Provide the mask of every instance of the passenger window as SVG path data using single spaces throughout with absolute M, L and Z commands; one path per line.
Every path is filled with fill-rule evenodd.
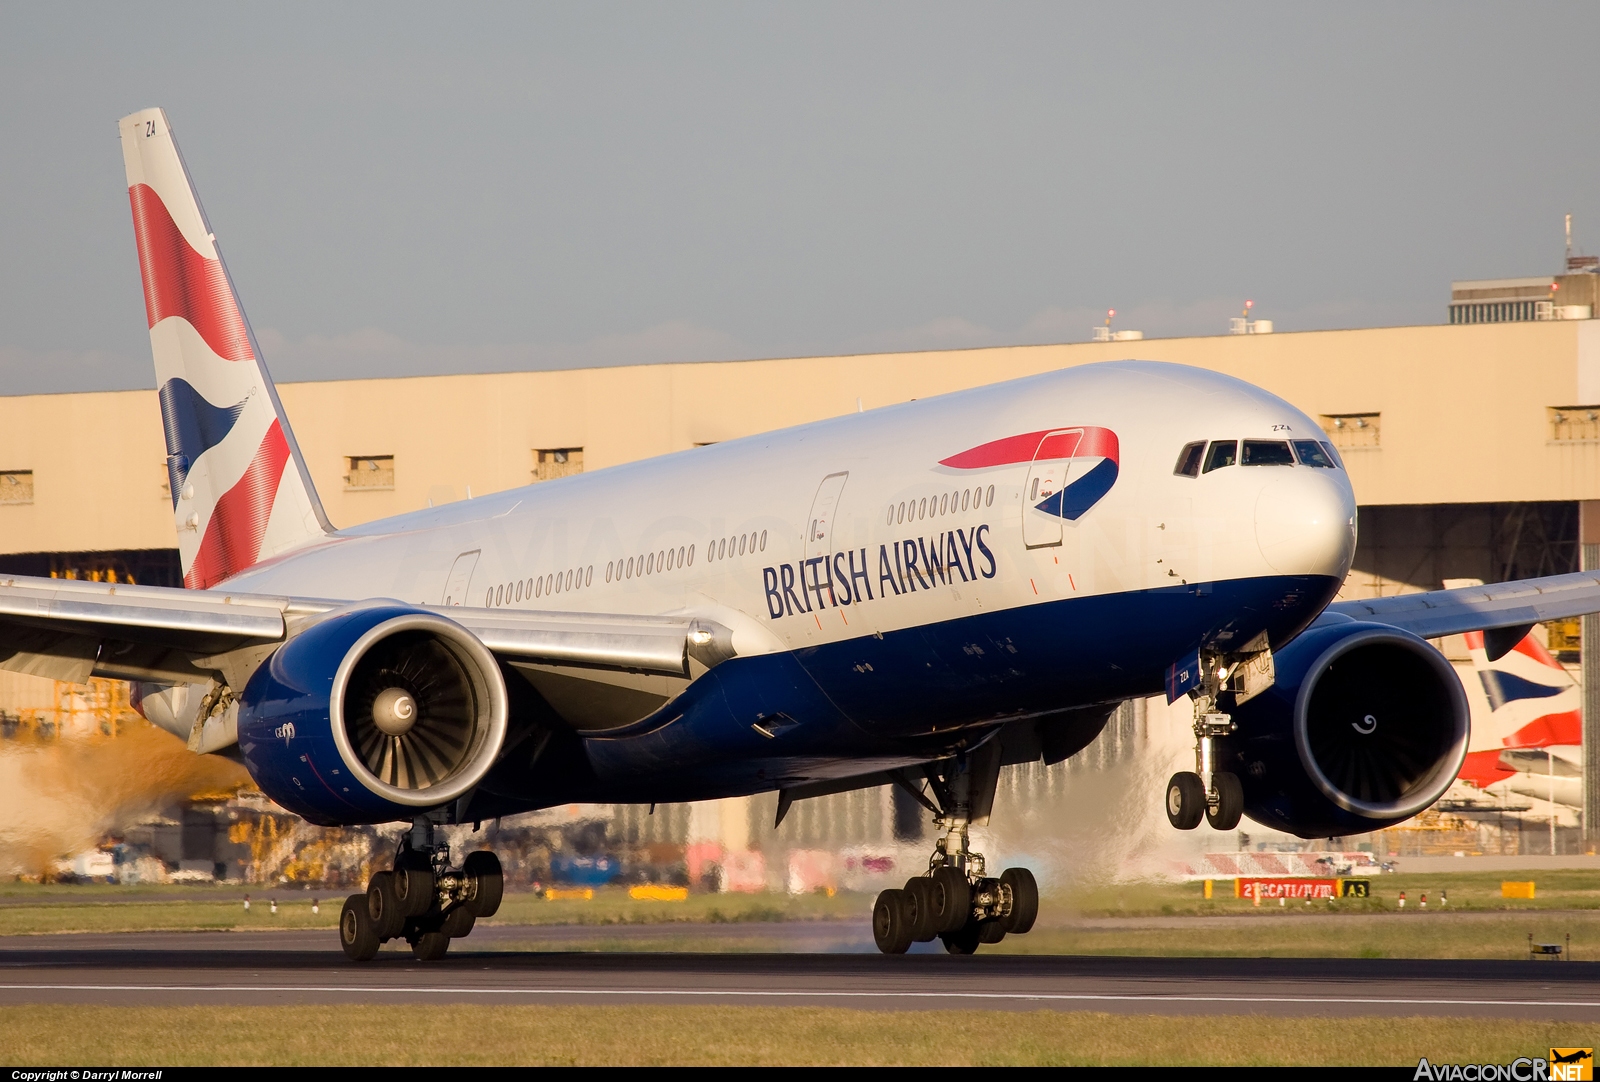
M 1342 459 L 1334 445 L 1327 441 L 1320 441 L 1320 446 L 1325 450 L 1336 467 L 1343 468 L 1343 464 Z
M 1300 440 L 1293 443 L 1294 448 L 1300 461 L 1303 465 L 1320 468 L 1333 468 L 1333 463 L 1317 441 L 1309 440 Z
M 1199 475 L 1205 447 L 1205 441 L 1199 441 L 1185 445 L 1181 451 L 1174 472 L 1178 475 L 1195 477 Z
M 1241 465 L 1273 466 L 1278 465 L 1294 465 L 1294 458 L 1286 441 L 1257 440 L 1244 440 Z
M 1203 472 L 1210 472 L 1217 469 L 1232 465 L 1236 462 L 1237 446 L 1237 441 L 1214 441 L 1211 445 L 1205 464 Z

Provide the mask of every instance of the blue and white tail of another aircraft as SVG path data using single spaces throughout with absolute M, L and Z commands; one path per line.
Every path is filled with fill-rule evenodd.
M 1162 692 L 1194 700 L 1196 769 L 1175 774 L 1163 796 L 1173 826 L 1233 828 L 1242 816 L 1311 838 L 1361 832 L 1400 822 L 1431 804 L 1458 776 L 1469 746 L 1469 719 L 1459 680 L 1426 638 L 1480 629 L 1496 658 L 1536 621 L 1600 609 L 1600 581 L 1588 574 L 1330 606 L 1355 553 L 1355 497 L 1336 453 L 1307 414 L 1255 386 L 1195 368 L 1137 361 L 1090 365 L 708 446 L 341 530 L 328 525 L 162 111 L 145 110 L 121 125 L 173 483 L 174 517 L 187 591 L 20 578 L 0 580 L 0 666 L 75 681 L 98 675 L 135 681 L 144 714 L 200 752 L 237 757 L 269 797 L 316 824 L 412 823 L 396 858 L 341 913 L 341 945 L 355 959 L 397 936 L 431 959 L 499 905 L 499 862 L 480 851 L 456 866 L 434 829 L 572 801 L 685 801 L 777 790 L 780 818 L 797 799 L 894 784 L 925 805 L 942 833 L 927 872 L 877 899 L 873 933 L 887 953 L 936 937 L 958 954 L 1032 927 L 1037 887 L 1022 868 L 989 873 L 967 830 L 989 818 L 1002 765 L 1067 759 L 1091 742 L 1121 701 Z

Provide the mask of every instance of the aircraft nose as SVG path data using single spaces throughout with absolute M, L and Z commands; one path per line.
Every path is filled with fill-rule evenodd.
M 1356 507 L 1352 491 L 1342 471 L 1295 467 L 1289 475 L 1274 479 L 1260 490 L 1254 512 L 1257 543 L 1266 562 L 1279 573 L 1328 575 L 1342 580 L 1348 571 L 1354 555 L 1356 532 Z

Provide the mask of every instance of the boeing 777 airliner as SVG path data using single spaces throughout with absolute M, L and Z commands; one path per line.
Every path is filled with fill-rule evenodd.
M 1456 778 L 1468 748 L 1468 710 L 1458 677 L 1425 638 L 1481 629 L 1490 658 L 1510 650 L 1534 621 L 1600 610 L 1600 579 L 1588 574 L 1330 605 L 1354 557 L 1357 512 L 1349 478 L 1315 421 L 1289 403 L 1239 380 L 1179 365 L 1131 361 L 1079 367 L 695 449 L 339 530 L 327 521 L 163 111 L 150 108 L 120 125 L 168 455 L 173 518 L 187 590 L 20 578 L 0 580 L 0 667 L 68 680 L 99 676 L 135 681 L 143 714 L 200 753 L 236 756 L 270 798 L 318 825 L 410 822 L 394 861 L 342 910 L 340 943 L 358 961 L 396 937 L 430 960 L 499 906 L 503 877 L 492 852 L 469 853 L 458 867 L 435 829 L 564 803 L 690 801 L 777 790 L 780 820 L 795 800 L 866 787 L 899 785 L 924 804 L 941 829 L 927 872 L 877 898 L 872 929 L 885 953 L 938 937 L 955 954 L 1031 928 L 1038 889 L 1025 869 L 988 870 L 967 829 L 988 819 L 1002 765 L 1067 759 L 1092 741 L 1121 701 L 1162 692 L 1194 701 L 1196 769 L 1175 774 L 1163 796 L 1173 826 L 1232 828 L 1242 816 L 1310 838 L 1373 831 L 1427 808 Z

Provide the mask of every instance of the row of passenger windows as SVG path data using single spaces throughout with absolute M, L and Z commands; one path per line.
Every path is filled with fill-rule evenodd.
M 592 586 L 595 568 L 591 566 L 499 585 L 488 590 L 485 602 L 486 607 L 499 607 Z M 682 546 L 608 562 L 605 571 L 605 582 L 620 581 L 694 565 L 696 546 Z M 711 540 L 706 545 L 708 561 L 765 550 L 767 540 L 767 532 L 753 532 Z
M 718 560 L 750 552 L 765 551 L 767 533 L 763 530 L 759 535 L 753 531 L 748 534 L 744 534 L 715 540 L 708 543 L 707 560 Z
M 1247 439 L 1242 441 L 1232 440 L 1209 441 L 1198 441 L 1186 444 L 1180 452 L 1174 472 L 1178 475 L 1196 477 L 1202 473 L 1237 464 L 1248 466 L 1291 466 L 1297 464 L 1318 468 L 1338 468 L 1341 464 L 1335 448 L 1327 441 L 1305 440 L 1290 441 Z
M 494 607 L 517 603 L 547 595 L 576 590 L 592 584 L 594 569 L 591 565 L 586 568 L 574 568 L 566 571 L 504 584 L 490 589 L 486 598 L 486 607 Z
M 697 546 L 690 545 L 608 562 L 606 573 L 606 582 L 625 580 L 693 565 Z M 753 532 L 716 539 L 707 543 L 706 560 L 712 561 L 764 550 L 767 542 L 767 531 Z
M 992 506 L 995 496 L 995 487 L 991 484 L 986 491 L 980 486 L 969 490 L 963 490 L 890 505 L 887 512 L 886 523 L 890 525 L 953 513 L 958 513 L 973 508 Z

